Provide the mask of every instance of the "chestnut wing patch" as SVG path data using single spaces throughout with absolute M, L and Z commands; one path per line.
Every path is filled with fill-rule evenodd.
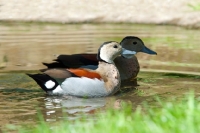
M 90 71 L 89 71 L 85 69 L 79 68 L 81 69 L 66 69 L 77 76 L 81 77 L 85 77 L 89 78 L 94 79 L 94 78 L 101 79 L 101 77 L 98 73 Z

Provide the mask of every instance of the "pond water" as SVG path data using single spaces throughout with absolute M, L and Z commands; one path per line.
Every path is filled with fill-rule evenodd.
M 24 23 L 4 22 L 0 24 L 0 112 L 0 126 L 3 127 L 7 124 L 34 124 L 37 122 L 38 112 L 42 113 L 46 121 L 53 122 L 65 119 L 72 120 L 82 117 L 83 112 L 90 119 L 97 112 L 103 112 L 109 108 L 120 108 L 123 101 L 127 103 L 132 104 L 134 109 L 145 101 L 152 105 L 156 105 L 154 96 L 159 96 L 161 99 L 180 98 L 185 94 L 191 91 L 195 91 L 196 96 L 199 96 L 200 90 L 200 78 L 199 74 L 200 68 L 200 44 L 200 30 L 194 30 L 171 26 L 153 25 L 125 24 L 60 24 L 38 23 Z M 152 56 L 141 53 L 136 54 L 141 65 L 141 71 L 138 76 L 138 82 L 140 86 L 136 87 L 132 86 L 133 80 L 122 84 L 121 91 L 114 96 L 103 98 L 97 98 L 89 99 L 66 96 L 47 96 L 32 79 L 25 75 L 25 73 L 37 73 L 39 69 L 45 68 L 40 62 L 50 62 L 56 55 L 61 54 L 90 53 L 94 53 L 102 42 L 111 40 L 120 41 L 123 37 L 132 35 L 137 36 L 141 38 L 147 46 L 159 54 L 156 56 Z

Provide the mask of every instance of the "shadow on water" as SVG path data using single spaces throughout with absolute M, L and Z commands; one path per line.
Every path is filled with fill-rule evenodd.
M 27 23 L 0 23 L 1 32 L 0 33 L 0 90 L 0 123 L 1 127 L 7 124 L 35 124 L 37 121 L 38 110 L 42 112 L 45 120 L 49 122 L 53 122 L 66 119 L 71 120 L 81 118 L 83 113 L 89 119 L 93 118 L 94 114 L 103 112 L 109 108 L 120 109 L 123 102 L 132 104 L 134 109 L 146 102 L 153 106 L 157 104 L 154 97 L 160 97 L 160 99 L 169 100 L 172 98 L 180 99 L 185 94 L 192 90 L 195 91 L 196 96 L 200 94 L 199 83 L 200 76 L 196 75 L 165 72 L 144 72 L 145 69 L 152 70 L 162 70 L 189 71 L 195 73 L 200 71 L 200 47 L 198 44 L 200 40 L 199 35 L 200 31 L 196 30 L 191 30 L 178 27 L 168 26 L 121 24 L 69 24 L 65 25 L 53 24 Z M 135 80 L 127 81 L 122 83 L 121 90 L 115 95 L 110 97 L 89 99 L 66 96 L 47 96 L 32 79 L 25 75 L 25 73 L 38 73 L 36 70 L 44 68 L 40 62 L 50 62 L 58 54 L 92 53 L 97 51 L 97 49 L 102 42 L 110 40 L 119 41 L 125 36 L 131 35 L 141 37 L 147 46 L 157 52 L 158 56 L 151 56 L 140 53 L 137 56 L 139 60 L 141 68 L 144 71 L 139 73 L 138 79 L 138 86 L 135 86 Z

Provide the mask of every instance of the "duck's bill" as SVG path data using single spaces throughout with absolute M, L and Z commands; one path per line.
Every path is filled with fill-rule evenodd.
M 152 54 L 156 55 L 158 54 L 154 51 L 150 49 L 145 46 L 144 46 L 142 50 L 140 51 L 148 54 Z
M 137 53 L 135 51 L 131 51 L 124 48 L 122 48 L 122 53 L 121 53 L 123 57 L 127 58 L 131 58 Z

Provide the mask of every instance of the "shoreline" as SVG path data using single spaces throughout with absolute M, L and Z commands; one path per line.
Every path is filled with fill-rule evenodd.
M 73 0 L 74 1 L 66 0 L 59 0 L 55 1 L 51 0 L 28 0 L 2 0 L 0 3 L 0 21 L 14 21 L 35 22 L 62 23 L 66 24 L 70 23 L 122 23 L 145 24 L 172 25 L 181 26 L 189 28 L 200 28 L 200 4 L 198 0 L 192 0 L 188 2 L 187 0 L 183 0 L 171 1 L 173 0 L 159 1 L 147 0 L 143 1 L 139 0 L 131 1 L 119 1 L 117 0 L 105 1 L 81 0 L 83 1 Z
M 200 29 L 200 24 L 196 25 L 181 25 L 170 23 L 142 23 L 126 22 L 92 22 L 94 21 L 88 22 L 65 22 L 65 23 L 57 21 L 48 21 L 32 20 L 0 20 L 0 25 L 4 25 L 17 23 L 22 24 L 44 24 L 57 25 L 74 24 L 125 24 L 142 25 L 150 25 L 167 26 L 172 26 L 184 28 L 189 29 L 196 29 L 196 30 Z

